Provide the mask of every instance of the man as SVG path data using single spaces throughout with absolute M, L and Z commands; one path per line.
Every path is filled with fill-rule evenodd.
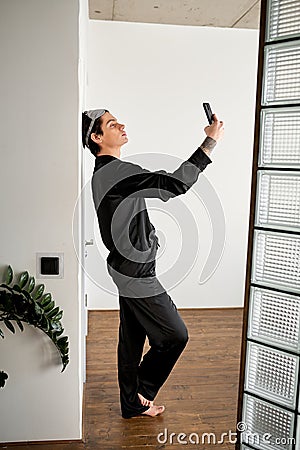
M 88 147 L 95 157 L 95 165 L 92 181 L 93 198 L 102 239 L 109 252 L 107 259 L 107 269 L 118 289 L 120 309 L 120 317 L 118 351 L 118 377 L 122 417 L 127 418 L 144 415 L 153 417 L 162 413 L 166 407 L 152 403 L 158 391 L 166 380 L 188 341 L 187 329 L 177 310 L 176 306 L 156 276 L 156 253 L 159 245 L 154 226 L 150 222 L 144 198 L 158 198 L 165 202 L 171 198 L 186 193 L 197 180 L 199 175 L 211 161 L 210 155 L 218 140 L 222 137 L 224 130 L 223 122 L 214 115 L 214 123 L 204 129 L 207 137 L 197 150 L 172 173 L 161 170 L 152 172 L 138 165 L 120 160 L 122 146 L 129 141 L 124 127 L 107 109 L 84 111 L 82 133 L 83 145 Z M 151 347 L 141 361 L 146 336 Z

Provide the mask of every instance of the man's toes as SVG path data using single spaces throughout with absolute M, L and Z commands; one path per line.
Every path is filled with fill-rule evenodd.
M 147 402 L 145 398 L 139 394 L 138 394 L 140 401 L 143 406 L 146 406 L 147 403 L 145 402 Z
M 142 405 L 145 406 L 153 406 L 153 401 L 148 400 L 140 394 L 138 392 L 138 396 Z

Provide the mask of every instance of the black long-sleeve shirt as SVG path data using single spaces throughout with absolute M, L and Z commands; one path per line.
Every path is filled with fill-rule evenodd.
M 212 161 L 202 149 L 206 148 L 213 149 L 216 144 L 215 140 L 207 137 L 199 148 L 173 172 L 168 172 L 164 170 L 152 171 L 145 169 L 138 165 L 110 155 L 101 155 L 96 157 L 94 171 L 92 179 L 92 193 L 102 239 L 104 244 L 110 253 L 107 258 L 107 268 L 118 288 L 121 295 L 137 297 L 155 295 L 160 285 L 160 293 L 164 290 L 156 278 L 155 270 L 157 249 L 159 245 L 155 229 L 149 218 L 146 205 L 145 198 L 158 198 L 165 202 L 179 195 L 186 193 L 197 180 L 199 175 Z M 134 288 L 138 283 L 139 289 Z

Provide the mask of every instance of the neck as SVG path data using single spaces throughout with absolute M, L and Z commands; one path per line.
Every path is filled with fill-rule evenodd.
M 100 150 L 99 151 L 96 156 L 109 155 L 119 158 L 120 158 L 120 151 L 121 147 L 118 147 L 114 148 L 103 148 Z

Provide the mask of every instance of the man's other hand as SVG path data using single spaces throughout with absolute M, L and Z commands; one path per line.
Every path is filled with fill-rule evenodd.
M 212 124 L 205 127 L 204 132 L 205 130 L 206 135 L 210 137 L 216 141 L 218 141 L 223 137 L 224 131 L 224 126 L 223 121 L 219 121 L 216 115 L 217 114 L 213 114 L 213 120 L 214 120 Z

